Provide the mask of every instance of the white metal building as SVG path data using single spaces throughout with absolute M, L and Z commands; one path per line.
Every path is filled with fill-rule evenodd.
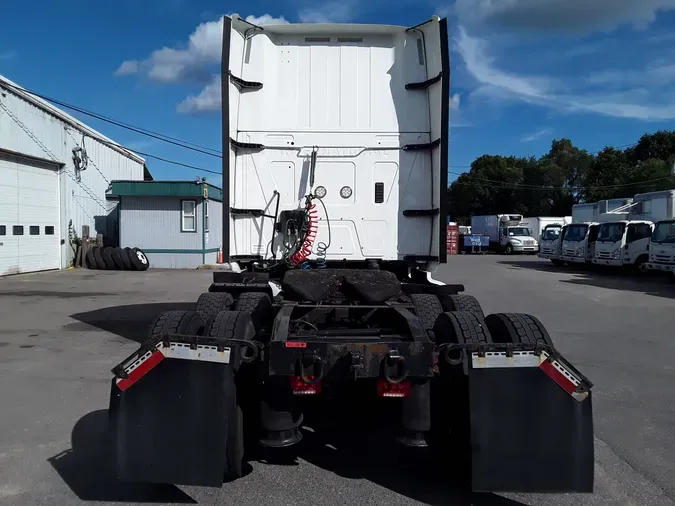
M 89 225 L 92 237 L 97 233 L 104 234 L 115 243 L 116 201 L 106 199 L 106 191 L 113 179 L 138 180 L 151 179 L 143 158 L 121 147 L 111 140 L 45 101 L 30 94 L 14 83 L 0 76 L 0 276 L 20 273 L 63 268 L 71 265 L 75 249 L 70 240 L 72 231 L 81 236 L 83 225 Z

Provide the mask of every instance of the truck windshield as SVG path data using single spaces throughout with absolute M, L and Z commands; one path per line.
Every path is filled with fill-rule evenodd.
M 561 232 L 561 228 L 548 228 L 543 232 L 542 236 L 542 240 L 545 241 L 550 241 L 555 240 L 559 237 Z
M 668 222 L 663 222 L 658 224 L 655 229 L 650 240 L 655 243 L 675 243 L 675 221 L 670 221 Z
M 616 242 L 621 240 L 623 236 L 625 229 L 626 225 L 623 223 L 606 223 L 601 225 L 598 233 L 597 242 Z
M 511 236 L 530 236 L 530 232 L 528 228 L 520 227 L 509 227 L 508 230 L 508 235 Z
M 565 234 L 564 240 L 568 241 L 572 241 L 576 242 L 584 240 L 587 234 L 588 229 L 588 225 L 582 225 L 578 224 L 576 225 L 570 225 L 567 230 Z

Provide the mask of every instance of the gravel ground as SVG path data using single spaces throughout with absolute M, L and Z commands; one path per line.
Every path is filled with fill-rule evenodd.
M 253 461 L 250 475 L 215 490 L 187 487 L 117 484 L 112 478 L 110 460 L 101 447 L 109 393 L 110 368 L 134 350 L 157 312 L 173 309 L 188 309 L 210 282 L 211 272 L 189 271 L 105 272 L 78 270 L 0 278 L 0 448 L 0 505 L 82 504 L 87 502 L 269 505 L 381 505 L 418 504 L 455 505 L 578 504 L 605 505 L 613 504 L 658 505 L 675 504 L 675 349 L 672 330 L 675 323 L 675 285 L 664 278 L 639 279 L 573 269 L 558 269 L 533 257 L 485 256 L 455 256 L 436 276 L 444 281 L 465 283 L 468 293 L 478 296 L 486 312 L 528 312 L 542 319 L 562 353 L 594 382 L 594 405 L 596 468 L 595 494 L 589 495 L 519 495 L 467 494 L 455 490 L 449 477 L 427 476 L 413 463 L 394 458 L 392 445 L 381 445 L 377 438 L 369 439 L 346 455 L 306 434 L 309 449 L 295 465 L 273 465 Z

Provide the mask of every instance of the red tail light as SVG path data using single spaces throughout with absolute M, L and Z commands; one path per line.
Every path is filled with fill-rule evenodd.
M 391 384 L 384 379 L 380 378 L 377 382 L 377 395 L 380 397 L 392 397 L 399 398 L 408 397 L 410 394 L 411 386 L 409 380 L 405 380 L 397 384 Z
M 315 395 L 321 393 L 321 382 L 310 384 L 306 383 L 300 376 L 290 376 L 290 381 L 292 390 L 295 395 Z M 311 382 L 315 380 L 315 376 L 311 376 L 307 377 Z

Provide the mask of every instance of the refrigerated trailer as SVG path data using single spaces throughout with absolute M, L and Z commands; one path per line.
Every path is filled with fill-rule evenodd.
M 489 491 L 592 492 L 594 463 L 591 383 L 560 354 L 543 324 L 533 315 L 514 313 L 489 314 L 458 284 L 447 284 L 432 277 L 437 267 L 446 263 L 446 219 L 450 82 L 447 20 L 436 17 L 413 27 L 342 24 L 312 24 L 256 26 L 235 15 L 223 19 L 223 254 L 225 271 L 216 271 L 208 291 L 200 296 L 194 311 L 173 311 L 160 314 L 140 349 L 113 369 L 110 406 L 117 476 L 125 481 L 214 486 L 243 475 L 245 459 L 259 447 L 272 452 L 299 447 L 311 401 L 328 402 L 348 390 L 389 405 L 397 415 L 381 415 L 381 424 L 396 427 L 398 443 L 418 451 L 430 445 L 443 459 L 469 470 L 472 489 Z M 363 413 L 352 407 L 350 414 L 357 423 Z

